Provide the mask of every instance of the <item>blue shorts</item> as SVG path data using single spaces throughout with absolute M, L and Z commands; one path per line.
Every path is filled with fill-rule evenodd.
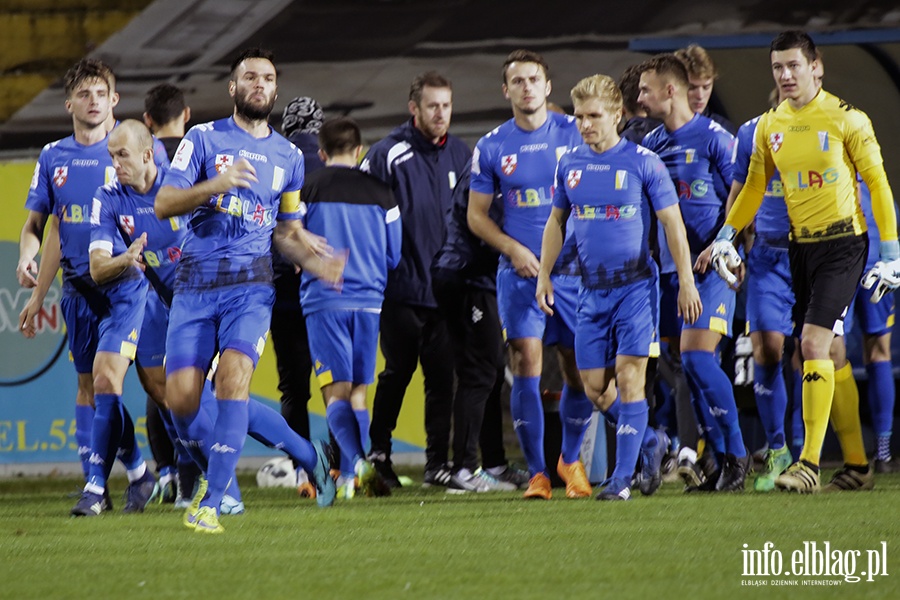
M 110 304 L 109 312 L 101 318 L 98 327 L 99 338 L 96 352 L 108 352 L 122 355 L 133 361 L 135 357 L 143 321 L 149 284 L 145 277 L 141 277 L 117 284 L 112 288 L 106 291 Z
M 274 300 L 274 290 L 271 284 L 247 284 L 224 287 L 202 292 L 175 292 L 169 316 L 169 325 L 166 341 L 166 373 L 171 374 L 181 369 L 191 367 L 206 372 L 210 367 L 214 355 L 225 350 L 234 350 L 246 355 L 252 360 L 255 367 L 263 351 L 271 319 L 271 313 Z
M 64 295 L 60 302 L 62 314 L 66 325 L 66 331 L 70 353 L 70 358 L 73 362 L 77 373 L 82 374 L 91 374 L 99 338 L 99 321 L 108 310 L 108 306 L 104 307 L 88 301 L 85 297 L 80 294 Z
M 859 286 L 847 318 L 844 319 L 846 331 L 858 322 L 862 333 L 866 335 L 879 337 L 892 331 L 895 319 L 895 293 L 886 293 L 877 304 L 872 304 L 870 300 L 873 290 L 867 290 Z M 850 316 L 852 314 L 852 325 Z
M 147 368 L 158 367 L 164 364 L 166 345 L 166 336 L 168 327 L 169 309 L 161 299 L 154 289 L 149 287 L 140 338 L 137 350 L 137 363 L 142 367 Z
M 701 315 L 693 325 L 685 324 L 682 318 L 677 316 L 678 273 L 665 274 L 669 280 L 663 288 L 661 295 L 662 300 L 661 315 L 665 314 L 666 318 L 660 317 L 660 331 L 662 337 L 671 337 L 679 335 L 682 329 L 708 329 L 730 338 L 735 307 L 735 293 L 713 268 L 704 274 L 694 273 L 695 282 L 703 307 Z M 673 328 L 673 317 L 677 327 Z M 664 327 L 663 321 L 667 321 Z
M 350 382 L 354 384 L 370 384 L 374 382 L 380 319 L 380 312 L 369 310 L 339 310 L 317 311 L 306 316 L 309 347 L 317 379 L 320 387 L 336 382 Z
M 614 367 L 617 355 L 639 356 L 658 356 L 659 287 L 657 279 L 652 277 L 647 279 L 616 288 L 604 289 L 581 288 L 578 304 L 575 353 L 578 370 Z
M 516 274 L 515 269 L 500 269 L 497 275 L 497 294 L 500 317 L 506 339 L 535 338 L 542 339 L 547 346 L 557 344 L 566 348 L 574 348 L 574 331 L 577 320 L 576 314 L 579 290 L 581 286 L 581 276 L 561 275 L 552 275 L 551 280 L 554 287 L 554 315 L 550 318 L 539 308 L 536 298 L 537 278 L 523 278 Z
M 774 248 L 757 242 L 752 248 L 747 263 L 747 319 L 750 332 L 768 331 L 779 332 L 786 336 L 793 336 L 794 326 L 792 316 L 793 306 L 795 301 L 791 278 L 789 257 L 787 249 Z

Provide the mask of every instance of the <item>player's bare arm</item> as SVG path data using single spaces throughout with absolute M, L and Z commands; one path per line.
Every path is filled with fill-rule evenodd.
M 553 315 L 552 305 L 554 305 L 553 286 L 550 275 L 562 248 L 565 237 L 566 224 L 570 211 L 557 207 L 553 207 L 543 232 L 538 278 L 536 289 L 536 297 L 538 304 L 542 311 L 549 315 Z
M 43 245 L 42 258 L 35 285 L 32 289 L 32 294 L 19 316 L 18 328 L 26 338 L 33 338 L 36 332 L 35 319 L 43 304 L 45 298 L 59 270 L 61 253 L 59 237 L 59 223 L 55 215 L 49 218 L 46 240 Z
M 245 159 L 241 158 L 230 167 L 212 179 L 200 182 L 189 188 L 182 189 L 171 186 L 162 186 L 156 197 L 154 206 L 157 217 L 161 219 L 184 215 L 189 213 L 194 209 L 206 203 L 211 197 L 226 193 L 234 188 L 250 188 L 253 183 L 257 183 L 256 172 L 252 165 Z
M 296 220 L 289 221 L 279 221 L 276 225 L 273 237 L 273 242 L 277 250 L 287 258 L 306 271 L 332 287 L 339 289 L 341 284 L 344 267 L 346 263 L 346 255 L 342 253 L 332 253 L 326 242 L 324 247 L 330 251 L 324 252 L 316 251 L 320 246 L 315 238 L 322 239 L 319 235 L 310 238 L 300 222 Z
M 506 234 L 502 230 L 489 216 L 489 210 L 493 199 L 491 195 L 474 191 L 470 191 L 467 215 L 467 222 L 470 229 L 475 235 L 509 258 L 518 275 L 528 278 L 537 276 L 540 265 L 539 261 L 529 249 Z
M 48 216 L 42 213 L 30 210 L 27 216 L 20 235 L 19 261 L 16 270 L 17 280 L 22 287 L 31 288 L 37 286 L 37 279 L 38 267 L 35 259 L 40 249 L 45 227 Z
M 147 243 L 147 235 L 145 231 L 138 239 L 134 240 L 126 251 L 116 256 L 112 256 L 109 251 L 102 249 L 94 249 L 90 254 L 90 274 L 96 283 L 102 284 L 117 278 L 130 268 L 134 267 L 144 271 L 146 267 L 143 261 L 143 250 Z

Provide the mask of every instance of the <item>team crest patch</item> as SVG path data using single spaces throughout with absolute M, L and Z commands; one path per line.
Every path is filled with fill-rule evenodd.
M 777 152 L 781 147 L 783 143 L 783 133 L 779 132 L 771 133 L 769 137 L 769 142 L 772 152 Z
M 56 187 L 61 187 L 65 184 L 67 180 L 68 168 L 66 165 L 61 167 L 56 167 L 54 171 L 53 182 Z
M 573 189 L 579 185 L 582 175 L 582 170 L 572 170 L 568 172 L 567 179 L 567 184 L 570 189 Z
M 226 170 L 233 165 L 234 161 L 233 155 L 217 154 L 215 161 L 215 168 L 217 173 L 220 174 Z
M 508 176 L 512 175 L 515 171 L 517 167 L 517 154 L 503 156 L 501 160 L 501 168 L 503 173 Z
M 134 234 L 135 226 L 134 217 L 131 215 L 119 215 L 119 222 L 121 229 L 127 233 L 130 236 Z

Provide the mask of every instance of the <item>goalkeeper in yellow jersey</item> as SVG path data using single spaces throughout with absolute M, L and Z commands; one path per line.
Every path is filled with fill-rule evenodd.
M 832 402 L 836 381 L 842 382 L 847 376 L 843 369 L 837 373 L 828 352 L 835 335 L 843 335 L 843 322 L 864 268 L 868 245 L 865 220 L 858 202 L 857 171 L 871 191 L 874 217 L 881 234 L 880 263 L 865 280 L 885 288 L 896 287 L 897 277 L 891 279 L 889 265 L 900 257 L 892 193 L 884 170 L 880 148 L 868 115 L 818 87 L 814 72 L 818 66 L 816 48 L 811 38 L 801 30 L 780 33 L 769 47 L 774 79 L 785 101 L 762 116 L 757 126 L 747 180 L 713 245 L 712 262 L 722 277 L 733 281 L 731 271 L 741 263 L 732 243 L 737 233 L 751 222 L 761 203 L 767 183 L 776 169 L 781 174 L 791 227 L 790 262 L 796 297 L 794 320 L 801 328 L 803 367 L 802 399 L 805 440 L 800 459 L 775 480 L 776 488 L 804 493 L 819 492 L 819 460 L 829 415 L 841 443 L 845 463 L 825 489 L 834 490 L 870 489 L 873 480 L 863 446 L 857 400 Z

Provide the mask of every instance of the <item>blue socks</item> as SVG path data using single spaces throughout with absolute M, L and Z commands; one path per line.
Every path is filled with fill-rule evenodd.
M 89 477 L 91 445 L 92 426 L 95 410 L 91 405 L 75 405 L 75 421 L 76 425 L 75 436 L 78 449 L 78 454 L 81 462 L 85 480 L 87 481 Z
M 209 413 L 201 408 L 194 415 L 184 416 L 179 416 L 175 413 L 171 413 L 173 423 L 177 433 L 176 445 L 181 446 L 203 473 L 208 472 L 209 449 L 211 442 L 213 427 L 213 422 L 210 418 Z
M 747 455 L 739 425 L 737 410 L 731 382 L 716 360 L 714 353 L 696 350 L 682 352 L 682 363 L 693 393 L 702 398 L 709 408 L 709 414 L 713 416 L 724 438 L 725 451 L 739 458 Z
M 890 446 L 890 441 L 892 430 L 893 413 L 895 401 L 895 391 L 892 370 L 892 363 L 887 361 L 869 363 L 866 367 L 869 379 L 868 386 L 868 398 L 870 409 L 873 429 L 876 436 L 876 459 L 884 461 L 891 459 Z
M 118 457 L 121 461 L 129 473 L 129 481 L 131 481 L 132 472 L 140 468 L 144 463 L 143 457 L 135 437 L 134 423 L 127 409 L 121 401 L 121 397 L 119 397 L 118 405 L 121 406 L 122 422 L 122 426 L 121 439 L 119 443 L 119 448 Z
M 358 460 L 363 457 L 363 451 L 360 433 L 359 425 L 349 399 L 336 399 L 327 406 L 326 413 L 327 423 L 340 448 L 342 461 L 341 469 L 343 474 L 348 475 L 353 472 L 353 468 Z
M 805 441 L 805 428 L 802 417 L 802 384 L 803 374 L 801 369 L 795 369 L 793 372 L 793 398 L 791 410 L 791 451 L 793 456 L 799 457 Z
M 754 391 L 758 412 L 763 425 L 770 450 L 776 450 L 785 446 L 785 434 L 784 427 L 787 404 L 787 393 L 781 364 L 765 365 L 755 362 L 755 374 Z
M 561 397 L 559 410 L 562 429 L 561 455 L 565 463 L 573 463 L 579 459 L 582 442 L 593 412 L 593 405 L 586 395 L 583 390 L 576 390 L 564 383 Z
M 612 479 L 618 479 L 626 481 L 629 485 L 637 464 L 641 446 L 647 427 L 649 409 L 646 400 L 642 399 L 636 402 L 622 403 L 619 410 L 618 424 L 616 428 L 616 461 L 614 470 L 612 474 Z
M 621 411 L 622 403 L 619 394 L 616 399 L 606 411 L 601 411 L 604 417 L 614 428 L 618 425 Z M 642 436 L 641 447 L 653 447 L 659 441 L 654 430 L 650 427 L 646 427 Z M 649 405 L 648 407 L 648 415 L 649 413 Z
M 317 459 L 314 446 L 308 441 L 292 430 L 279 412 L 257 401 L 250 399 L 248 406 L 248 418 L 247 427 L 244 431 L 260 442 L 269 447 L 281 450 L 288 454 L 291 458 L 299 463 L 307 473 L 312 474 Z M 220 400 L 220 419 L 222 403 Z
M 365 456 L 366 449 L 369 444 L 370 415 L 367 409 L 363 408 L 364 409 L 354 409 L 354 415 L 356 419 L 359 431 L 361 446 L 363 449 L 363 455 Z
M 213 430 L 213 444 L 209 451 L 208 492 L 201 504 L 215 509 L 217 513 L 224 494 L 234 476 L 235 469 L 248 432 L 248 402 L 240 400 L 218 400 L 218 415 Z
M 544 416 L 540 393 L 540 378 L 514 376 L 511 393 L 511 413 L 515 430 L 524 454 L 531 476 L 541 473 L 547 474 L 543 445 L 544 431 Z
M 115 458 L 122 434 L 122 408 L 120 396 L 113 394 L 95 394 L 94 398 L 96 410 L 93 420 L 90 446 L 93 450 L 90 456 L 89 473 L 88 481 L 89 491 L 100 494 L 105 489 L 108 476 Z

